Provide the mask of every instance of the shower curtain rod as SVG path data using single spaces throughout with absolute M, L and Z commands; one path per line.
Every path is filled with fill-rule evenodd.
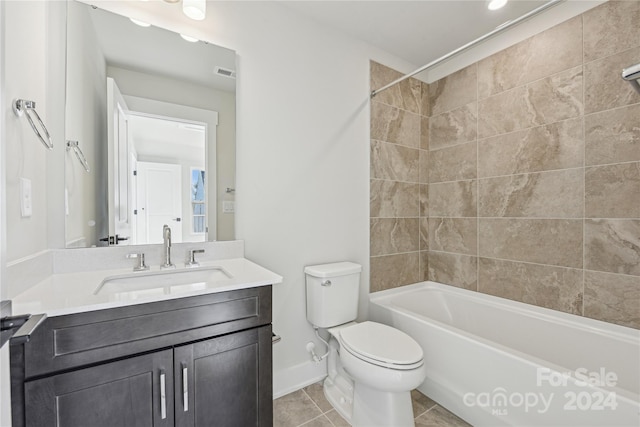
M 456 55 L 492 37 L 497 34 L 518 24 L 566 0 L 552 0 L 513 20 L 509 21 L 490 32 L 472 41 L 437 59 L 425 65 L 410 73 L 403 76 L 380 88 L 372 91 L 370 95 L 372 97 L 385 90 L 415 75 L 446 61 Z

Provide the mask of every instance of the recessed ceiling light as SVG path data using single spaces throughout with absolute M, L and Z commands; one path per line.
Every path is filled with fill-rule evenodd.
M 179 35 L 185 40 L 189 42 L 197 42 L 200 40 L 194 37 L 189 36 L 182 34 Z
M 143 27 L 149 27 L 151 24 L 132 18 L 130 18 L 131 22 L 132 22 L 137 25 Z
M 488 6 L 487 6 L 489 10 L 497 10 L 505 6 L 508 0 L 491 0 L 490 2 L 489 0 Z
M 203 20 L 206 15 L 206 0 L 183 0 L 182 5 L 183 9 L 183 13 L 190 18 L 196 20 Z

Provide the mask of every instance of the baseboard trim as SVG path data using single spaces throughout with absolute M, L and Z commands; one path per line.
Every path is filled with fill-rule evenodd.
M 326 362 L 317 364 L 313 360 L 278 371 L 274 372 L 273 378 L 273 398 L 276 399 L 280 397 L 303 388 L 319 381 L 326 377 L 327 373 Z

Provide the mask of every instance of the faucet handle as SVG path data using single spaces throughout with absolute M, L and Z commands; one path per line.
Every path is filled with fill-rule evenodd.
M 203 249 L 191 249 L 193 250 L 189 250 L 189 259 L 187 263 L 185 263 L 185 267 L 197 267 L 200 265 L 195 259 L 195 254 L 198 253 L 203 253 L 206 251 Z
M 137 258 L 138 260 L 138 264 L 132 269 L 135 271 L 142 271 L 150 269 L 148 268 L 150 267 L 145 264 L 145 254 L 143 253 L 131 253 L 126 255 L 126 258 L 130 259 L 133 258 Z

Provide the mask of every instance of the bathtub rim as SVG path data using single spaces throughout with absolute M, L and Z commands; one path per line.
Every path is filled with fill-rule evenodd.
M 559 372 L 569 372 L 571 380 L 575 381 L 573 368 L 566 367 L 545 359 L 524 352 L 478 335 L 473 334 L 457 327 L 411 311 L 388 301 L 394 296 L 414 292 L 418 290 L 436 290 L 460 295 L 465 298 L 476 299 L 485 304 L 532 317 L 539 317 L 557 324 L 561 323 L 605 336 L 615 338 L 640 347 L 640 330 L 554 310 L 490 295 L 486 295 L 478 292 L 430 281 L 424 281 L 391 289 L 370 293 L 370 304 L 375 304 L 389 310 L 399 312 L 417 321 L 426 322 L 439 329 L 461 336 L 465 339 L 474 341 L 479 345 L 507 354 L 529 365 L 548 367 Z M 615 392 L 617 396 L 636 405 L 640 404 L 640 394 L 617 385 L 609 388 L 594 387 L 609 392 Z
M 513 312 L 523 313 L 529 317 L 540 317 L 554 323 L 564 323 L 583 330 L 600 335 L 612 336 L 623 341 L 634 344 L 638 344 L 640 339 L 640 330 L 587 317 L 547 308 L 488 294 L 431 281 L 425 281 L 376 292 L 369 294 L 370 303 L 382 304 L 378 301 L 419 290 L 436 290 L 458 295 L 468 299 L 474 299 L 486 304 Z M 428 318 L 445 326 L 461 330 L 455 326 L 440 322 L 434 319 Z

